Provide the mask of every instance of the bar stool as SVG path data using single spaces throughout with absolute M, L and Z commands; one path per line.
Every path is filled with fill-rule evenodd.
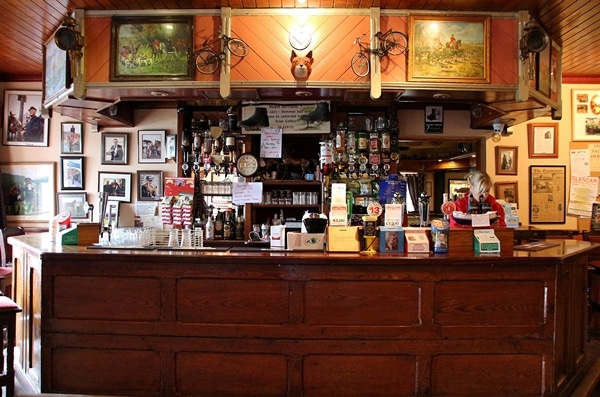
M 0 296 L 0 328 L 5 336 L 3 339 L 4 345 L 6 348 L 6 369 L 4 366 L 4 348 L 0 357 L 0 387 L 6 387 L 5 397 L 14 397 L 15 378 L 14 363 L 14 351 L 16 335 L 16 314 L 23 311 L 16 303 L 6 296 Z

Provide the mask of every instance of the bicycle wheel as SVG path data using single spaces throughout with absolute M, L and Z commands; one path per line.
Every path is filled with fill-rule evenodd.
M 399 55 L 405 52 L 407 48 L 407 38 L 403 33 L 395 31 L 391 31 L 391 32 L 384 36 L 385 49 L 388 54 L 393 55 Z
M 354 55 L 351 61 L 351 67 L 353 71 L 356 75 L 360 77 L 364 77 L 368 75 L 370 70 L 370 66 L 369 57 L 362 52 L 359 52 Z
M 216 52 L 208 48 L 204 48 L 195 52 L 195 62 L 197 70 L 201 73 L 208 75 L 213 73 L 217 70 L 219 63 L 219 58 Z
M 248 47 L 246 43 L 240 39 L 234 38 L 233 38 L 228 41 L 227 46 L 232 55 L 234 55 L 238 57 L 243 57 L 247 55 L 248 53 Z

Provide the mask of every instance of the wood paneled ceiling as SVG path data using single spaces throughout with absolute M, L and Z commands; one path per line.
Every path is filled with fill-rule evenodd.
M 600 81 L 600 47 L 597 42 L 600 31 L 600 9 L 598 0 L 322 0 L 307 0 L 297 8 L 361 8 L 378 7 L 385 9 L 444 11 L 513 12 L 527 9 L 553 39 L 563 46 L 563 79 L 573 79 L 582 83 Z M 42 45 L 61 24 L 66 13 L 74 9 L 97 10 L 143 10 L 214 9 L 225 7 L 250 9 L 267 8 L 292 8 L 296 6 L 295 0 L 71 0 L 4 0 L 1 20 L 5 26 L 5 33 L 0 36 L 0 45 L 2 52 L 0 59 L 0 81 L 39 81 L 42 77 Z

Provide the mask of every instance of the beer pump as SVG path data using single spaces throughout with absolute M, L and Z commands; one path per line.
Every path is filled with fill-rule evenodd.
M 192 132 L 188 129 L 184 129 L 182 133 L 182 139 L 181 148 L 183 156 L 182 163 L 181 168 L 182 166 L 182 172 L 184 177 L 190 177 L 191 173 L 190 165 L 190 161 L 189 157 L 191 152 L 191 139 Z

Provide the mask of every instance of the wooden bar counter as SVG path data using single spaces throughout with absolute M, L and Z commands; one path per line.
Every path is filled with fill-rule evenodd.
M 491 257 L 453 252 L 447 255 L 376 254 L 229 250 L 225 248 L 204 251 L 99 249 L 51 245 L 44 234 L 11 238 L 14 260 L 14 298 L 24 311 L 18 317 L 17 368 L 40 392 L 136 396 L 569 396 L 586 371 L 587 253 L 598 245 L 578 240 L 557 240 L 560 245 L 535 252 L 517 251 Z

